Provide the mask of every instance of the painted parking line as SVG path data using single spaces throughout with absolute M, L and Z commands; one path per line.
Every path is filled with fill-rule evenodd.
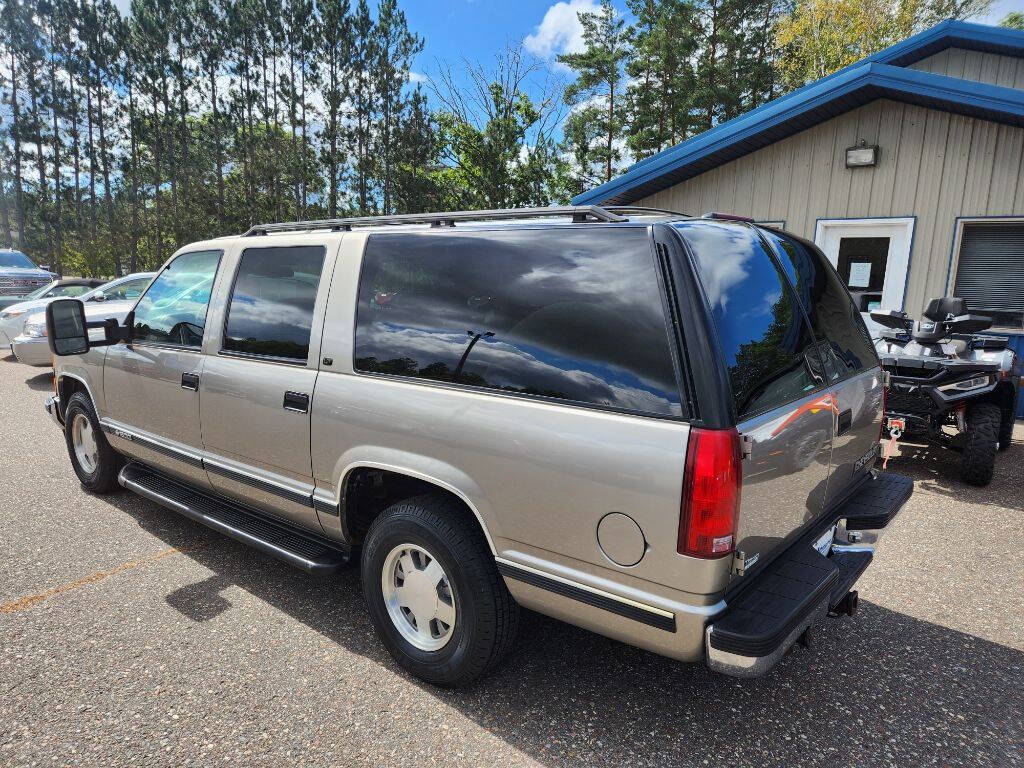
M 122 563 L 109 570 L 97 572 L 73 581 L 49 589 L 42 592 L 22 597 L 10 602 L 0 604 L 0 615 L 19 612 L 61 594 L 79 589 L 86 586 L 97 583 L 111 576 L 143 566 L 196 547 L 182 548 L 172 548 L 138 559 Z

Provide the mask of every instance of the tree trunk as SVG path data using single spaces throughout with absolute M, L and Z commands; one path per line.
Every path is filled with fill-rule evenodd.
M 138 250 L 139 228 L 138 195 L 138 128 L 135 110 L 134 94 L 132 77 L 128 75 L 127 82 L 129 113 L 130 163 L 130 205 L 131 209 L 130 256 L 130 273 L 138 272 Z
M 606 166 L 605 181 L 610 181 L 612 177 L 612 154 L 614 131 L 614 114 L 615 92 L 615 83 L 610 81 L 609 96 L 608 121 Z
M 11 98 L 13 149 L 13 157 L 15 192 L 15 203 L 18 234 L 18 247 L 25 248 L 25 213 L 21 161 L 22 156 L 21 141 L 20 106 L 17 97 L 17 61 L 15 51 L 11 48 Z
M 50 90 L 53 140 L 52 140 L 54 188 L 54 222 L 55 234 L 52 266 L 59 275 L 63 275 L 62 253 L 63 247 L 63 221 L 61 179 L 61 166 L 60 155 L 61 143 L 59 127 L 59 108 L 60 102 L 57 87 L 57 82 L 55 58 L 56 46 L 54 36 L 53 23 L 51 18 L 50 35 Z
M 38 92 L 35 69 L 28 67 L 28 81 L 34 136 L 37 149 L 37 171 L 39 179 L 39 208 L 44 227 L 44 242 L 46 247 L 51 249 L 50 254 L 52 262 L 52 244 L 50 232 L 49 194 L 49 186 L 47 180 L 41 128 L 41 119 L 38 101 Z
M 224 186 L 223 165 L 218 108 L 218 99 L 216 81 L 216 64 L 211 62 L 209 71 L 211 91 L 212 122 L 214 135 L 216 175 L 217 179 L 217 217 L 219 226 L 222 231 L 224 226 L 225 191 Z

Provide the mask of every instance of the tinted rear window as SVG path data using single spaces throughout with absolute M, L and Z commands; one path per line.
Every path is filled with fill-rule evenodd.
M 810 320 L 824 358 L 825 369 L 831 381 L 840 380 L 877 365 L 878 361 L 863 319 L 838 275 L 819 250 L 794 238 L 766 231 L 765 236 L 777 249 L 783 265 L 796 289 L 796 293 Z
M 646 229 L 581 228 L 575 231 L 526 229 L 485 232 L 370 235 L 366 248 L 360 282 L 354 365 L 359 371 L 407 376 L 662 415 L 682 414 L 655 263 Z
M 753 228 L 722 222 L 688 222 L 675 225 L 694 252 L 697 269 L 709 302 L 729 376 L 737 416 L 746 417 L 789 403 L 824 385 L 812 337 L 788 282 Z

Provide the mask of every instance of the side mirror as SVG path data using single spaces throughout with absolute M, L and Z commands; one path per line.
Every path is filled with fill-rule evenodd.
M 106 296 L 103 294 L 98 294 L 89 300 L 94 301 L 101 302 L 106 300 Z
M 87 353 L 90 347 L 84 304 L 79 299 L 58 299 L 49 303 L 46 308 L 46 322 L 48 345 L 55 356 L 65 356 Z

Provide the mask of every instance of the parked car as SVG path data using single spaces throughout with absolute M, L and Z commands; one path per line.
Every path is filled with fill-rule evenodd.
M 21 251 L 8 249 L 0 249 L 0 301 L 9 298 L 18 298 L 23 297 L 51 283 L 57 275 L 48 270 L 39 267 L 25 254 Z
M 14 305 L 38 299 L 49 298 L 79 296 L 104 283 L 103 279 L 81 278 L 66 278 L 52 281 L 22 297 L 0 297 L 0 311 Z
M 28 316 L 19 335 L 15 336 L 11 343 L 12 353 L 19 362 L 36 367 L 52 366 L 53 356 L 47 338 L 46 312 L 43 308 Z M 135 300 L 111 300 L 100 304 L 85 304 L 85 316 L 89 322 L 100 322 L 109 319 L 122 323 L 135 304 Z M 90 331 L 91 337 L 98 342 L 103 340 L 102 328 Z
M 145 272 L 127 275 L 108 282 L 97 279 L 79 279 L 56 281 L 60 283 L 69 283 L 65 286 L 45 287 L 40 296 L 30 295 L 25 300 L 10 306 L 0 312 L 0 344 L 11 345 L 15 337 L 22 334 L 22 329 L 31 313 L 43 310 L 50 301 L 61 296 L 82 294 L 78 297 L 87 302 L 120 301 L 129 300 L 133 303 L 142 293 L 155 273 Z
M 750 222 L 630 209 L 583 207 L 420 215 L 259 226 L 240 237 L 195 243 L 175 253 L 121 326 L 107 326 L 98 344 L 85 335 L 99 330 L 74 299 L 53 302 L 46 311 L 56 363 L 56 391 L 45 406 L 64 431 L 72 466 L 86 489 L 100 494 L 122 486 L 311 573 L 329 574 L 358 556 L 368 609 L 380 639 L 399 663 L 422 679 L 446 686 L 465 684 L 492 669 L 514 641 L 520 605 L 664 655 L 740 676 L 762 675 L 819 619 L 856 610 L 855 583 L 872 558 L 875 534 L 892 519 L 913 488 L 908 477 L 872 471 L 879 445 L 882 371 L 859 314 L 836 273 L 813 243 Z

